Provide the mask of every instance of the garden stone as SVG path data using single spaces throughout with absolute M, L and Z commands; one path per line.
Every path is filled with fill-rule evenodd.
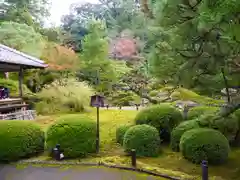
M 200 104 L 195 103 L 197 102 L 191 101 L 186 101 L 178 100 L 180 101 L 176 101 L 176 107 L 177 107 L 183 110 L 185 107 L 191 108 L 194 107 L 198 106 Z
M 149 100 L 145 98 L 142 98 L 143 105 L 144 104 L 148 104 L 149 102 Z

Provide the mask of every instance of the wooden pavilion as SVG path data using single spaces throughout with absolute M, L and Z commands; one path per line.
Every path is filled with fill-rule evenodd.
M 23 85 L 23 74 L 24 70 L 29 69 L 39 68 L 42 69 L 48 66 L 42 61 L 38 59 L 11 48 L 4 45 L 0 44 L 0 72 L 18 72 L 19 76 L 19 97 L 16 97 L 12 98 L 12 97 L 5 99 L 0 99 L 0 115 L 6 112 L 8 113 L 13 111 L 14 109 L 15 111 L 24 106 L 20 104 L 25 104 L 23 103 L 19 103 L 22 102 L 23 92 L 22 83 Z M 0 119 L 2 119 L 1 116 Z

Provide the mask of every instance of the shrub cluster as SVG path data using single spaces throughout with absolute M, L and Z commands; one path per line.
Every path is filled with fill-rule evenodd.
M 191 161 L 191 162 L 199 164 L 202 160 L 206 160 L 211 164 L 219 164 L 223 163 L 227 160 L 230 149 L 228 141 L 224 135 L 220 132 L 216 130 L 208 128 L 196 128 L 198 129 L 193 129 L 186 132 L 185 132 L 181 138 L 180 143 L 180 150 L 185 158 Z
M 127 131 L 124 136 L 124 138 L 123 145 L 126 152 L 130 152 L 133 149 L 137 150 L 136 151 L 137 156 L 157 156 L 159 151 L 160 140 L 159 135 L 157 129 L 151 126 L 147 125 L 136 125 L 127 130 Z
M 179 145 L 181 137 L 186 131 L 196 128 L 200 127 L 199 126 L 197 122 L 198 121 L 192 120 L 188 120 L 190 121 L 185 121 L 181 123 L 175 128 L 173 130 L 171 134 L 171 141 L 170 145 L 172 150 L 178 152 L 179 150 Z
M 231 115 L 227 117 L 223 117 L 213 114 L 206 114 L 202 116 L 201 116 L 196 120 L 198 123 L 200 127 L 206 127 L 214 129 L 219 131 L 224 135 L 225 135 L 229 142 L 232 143 L 235 139 L 236 134 L 239 128 L 239 126 L 237 118 L 233 115 Z
M 35 155 L 44 151 L 44 145 L 45 141 L 44 136 L 44 132 L 37 125 L 30 121 L 14 120 L 3 120 L 5 121 L 0 121 L 0 161 L 3 162 L 8 162 L 17 160 L 21 158 L 28 157 Z
M 129 128 L 133 126 L 134 125 L 128 124 L 124 125 L 122 125 L 117 128 L 116 133 L 116 142 L 122 145 L 123 145 L 123 139 L 126 132 Z
M 169 142 L 170 140 L 170 134 L 173 128 L 177 126 L 183 119 L 181 112 L 179 111 L 174 107 L 168 104 L 162 104 L 160 105 L 154 105 L 148 108 L 141 110 L 137 115 L 135 119 L 136 124 L 146 124 L 150 125 L 154 127 L 158 130 L 160 135 L 160 139 L 164 141 L 165 142 Z
M 78 82 L 77 80 L 73 79 L 60 79 L 62 80 L 57 80 L 53 82 L 49 85 L 44 88 L 41 92 L 37 94 L 38 98 L 42 101 L 36 104 L 36 109 L 38 113 L 43 114 L 48 114 L 60 112 L 62 113 L 65 112 L 81 112 L 85 110 L 89 107 L 90 97 L 93 93 L 93 91 L 88 85 L 83 82 Z
M 85 116 L 69 115 L 62 117 L 56 121 L 56 123 L 51 126 L 50 127 L 47 131 L 46 143 L 48 149 L 54 148 L 56 144 L 60 144 L 61 148 L 64 150 L 64 154 L 66 158 L 82 157 L 86 156 L 88 153 L 92 153 L 95 152 L 96 142 L 96 123 L 92 120 Z

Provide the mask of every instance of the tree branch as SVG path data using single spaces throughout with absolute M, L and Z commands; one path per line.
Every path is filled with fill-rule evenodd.
M 225 86 L 227 96 L 227 100 L 229 104 L 231 100 L 229 90 L 228 82 L 225 75 L 224 68 L 221 68 L 221 71 L 223 78 Z
M 225 107 L 221 110 L 219 114 L 221 115 L 219 116 L 226 117 L 230 115 L 239 109 L 240 109 L 240 103 L 229 107 Z
M 179 53 L 182 57 L 191 59 L 192 58 L 196 58 L 200 57 L 203 53 L 203 49 L 200 49 L 200 52 L 194 52 L 194 53 L 198 53 L 198 54 L 190 56 L 182 53 L 185 52 L 191 52 L 192 51 L 193 52 L 193 50 L 189 49 L 181 50 L 177 49 L 177 51 L 176 49 L 177 53 Z

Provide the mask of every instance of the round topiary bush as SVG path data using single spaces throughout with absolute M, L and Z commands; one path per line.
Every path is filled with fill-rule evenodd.
M 198 123 L 194 120 L 188 120 L 190 121 L 185 121 L 181 123 L 175 128 L 173 130 L 171 133 L 171 141 L 170 145 L 172 150 L 178 152 L 180 150 L 179 147 L 180 140 L 182 135 L 187 131 L 195 128 L 199 128 L 199 127 Z
M 177 126 L 183 119 L 181 112 L 179 111 L 174 107 L 168 104 L 163 104 L 159 105 L 154 105 L 148 108 L 141 110 L 137 115 L 135 119 L 136 124 L 146 124 L 150 125 L 158 129 L 160 135 L 160 139 L 164 141 L 165 142 L 169 142 L 170 140 L 170 134 L 173 128 Z
M 137 150 L 136 151 L 137 156 L 146 156 L 150 157 L 157 156 L 159 151 L 160 140 L 159 135 L 157 129 L 151 126 L 147 125 L 136 125 L 127 130 L 127 131 L 124 136 L 124 138 L 123 145 L 126 152 L 130 152 L 133 149 Z
M 8 162 L 18 160 L 21 158 L 29 157 L 35 155 L 44 151 L 44 145 L 45 141 L 44 136 L 44 132 L 37 125 L 30 121 L 16 120 L 2 120 L 4 121 L 0 121 L 0 161 L 3 162 Z
M 209 113 L 213 114 L 218 111 L 219 111 L 219 108 L 217 107 L 201 106 L 196 106 L 198 107 L 194 107 L 190 109 L 189 109 L 187 117 L 190 120 L 197 118 L 205 114 L 211 114 Z
M 185 158 L 194 163 L 199 163 L 203 160 L 207 160 L 210 164 L 220 164 L 224 163 L 228 159 L 228 155 L 230 151 L 230 149 L 228 141 L 224 135 L 220 132 L 216 130 L 207 128 L 196 128 L 198 129 L 193 129 L 186 132 L 182 135 L 180 142 L 180 150 Z
M 223 134 L 225 135 L 229 142 L 229 143 L 233 143 L 235 141 L 235 137 L 239 129 L 239 123 L 236 117 L 237 116 L 231 115 L 227 117 L 222 117 L 215 114 L 206 114 L 202 116 L 201 116 L 197 119 L 196 120 L 198 123 L 200 127 L 206 127 L 218 130 Z
M 75 115 L 68 115 L 62 117 L 56 121 L 56 123 L 51 126 L 50 127 L 47 131 L 47 135 L 46 140 L 48 150 L 49 149 L 54 148 L 56 144 L 60 144 L 61 149 L 64 151 L 65 158 L 83 157 L 87 155 L 88 153 L 92 153 L 95 152 L 96 142 L 96 123 L 92 120 L 85 116 Z
M 134 125 L 128 124 L 123 125 L 119 126 L 116 130 L 116 142 L 122 145 L 123 145 L 123 139 L 125 134 L 127 130 L 133 126 Z

